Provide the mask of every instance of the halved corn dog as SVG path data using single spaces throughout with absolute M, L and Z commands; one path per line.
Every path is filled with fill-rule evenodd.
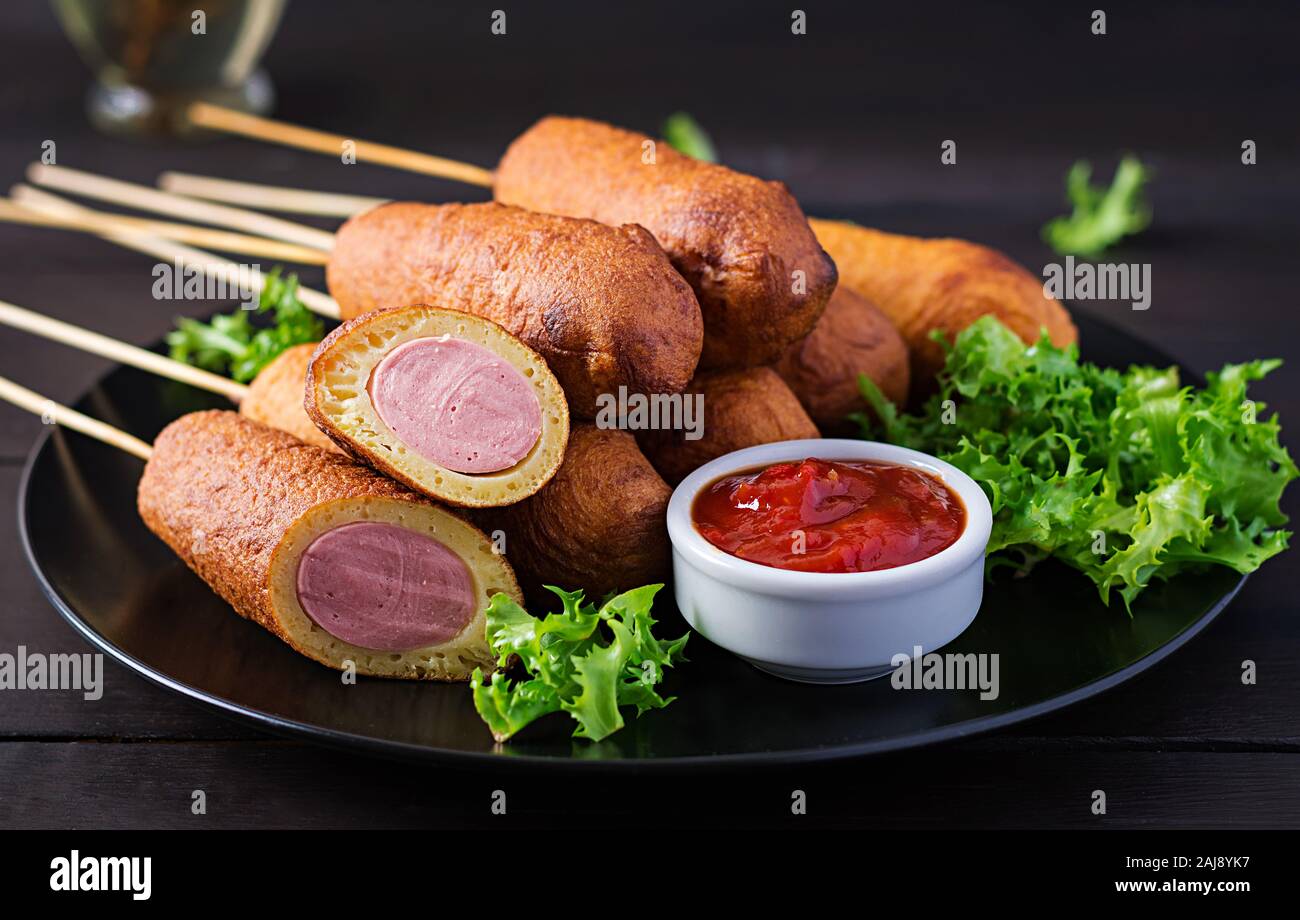
M 138 488 L 138 508 L 144 523 L 241 615 L 260 624 L 300 653 L 331 667 L 373 676 L 466 681 L 476 667 L 491 667 L 494 659 L 485 637 L 485 612 L 490 596 L 498 592 L 522 599 L 513 571 L 481 531 L 442 507 L 363 466 L 226 410 L 186 414 L 160 432 Z
M 554 474 L 563 459 L 569 428 L 568 405 L 558 382 L 541 357 L 492 321 L 461 312 L 423 305 L 376 311 L 346 322 L 318 345 L 308 369 L 304 407 L 316 425 L 351 455 L 424 494 L 464 508 L 510 505 L 538 491 Z

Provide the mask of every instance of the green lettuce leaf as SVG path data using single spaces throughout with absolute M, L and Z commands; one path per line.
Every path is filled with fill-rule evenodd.
M 701 126 L 686 112 L 677 112 L 667 118 L 662 127 L 662 135 L 671 147 L 690 157 L 715 164 L 718 160 L 716 151 L 711 139 Z
M 471 688 L 476 709 L 498 741 L 504 741 L 533 721 L 560 708 L 559 699 L 555 690 L 540 679 L 512 683 L 501 671 L 493 672 L 490 682 L 485 683 L 481 669 L 476 668 L 471 679 Z
M 994 515 L 988 570 L 1011 569 L 1022 574 L 1047 557 L 1055 557 L 1091 577 L 1105 603 L 1117 592 L 1128 609 L 1151 582 L 1200 565 L 1223 565 L 1247 573 L 1286 548 L 1289 535 L 1279 503 L 1286 485 L 1300 474 L 1280 440 L 1280 424 L 1247 396 L 1247 385 L 1279 367 L 1277 360 L 1224 366 L 1201 390 L 1181 384 L 1176 368 L 1132 367 L 1123 372 L 1080 362 L 1075 347 L 1055 348 L 1046 337 L 1029 347 L 993 317 L 984 317 L 963 331 L 949 348 L 938 391 L 917 414 L 901 415 L 865 377 L 858 382 L 872 414 L 855 416 L 866 437 L 878 434 L 889 441 L 936 454 L 969 474 L 987 492 Z
M 324 336 L 324 325 L 297 297 L 298 280 L 294 274 L 283 278 L 278 268 L 267 274 L 256 311 L 240 309 L 228 315 L 215 315 L 208 324 L 189 318 L 176 319 L 177 328 L 166 336 L 172 359 L 196 365 L 215 373 L 227 374 L 239 382 L 249 382 L 267 365 L 287 349 L 297 345 L 318 342 Z M 249 314 L 264 315 L 270 313 L 272 326 L 254 325 Z
M 1091 165 L 1086 161 L 1077 161 L 1068 172 L 1066 182 L 1067 198 L 1073 208 L 1071 215 L 1054 218 L 1043 227 L 1043 238 L 1058 254 L 1095 258 L 1125 236 L 1139 233 L 1149 225 L 1152 212 L 1145 196 L 1145 188 L 1153 172 L 1132 155 L 1122 158 L 1108 189 L 1091 185 Z
M 501 668 L 487 681 L 479 668 L 470 680 L 475 706 L 497 740 L 503 742 L 536 719 L 553 712 L 567 711 L 577 723 L 573 736 L 600 741 L 625 725 L 620 709 L 635 705 L 638 714 L 665 706 L 673 700 L 659 695 L 656 689 L 666 670 L 684 659 L 684 649 L 689 633 L 667 643 L 653 636 L 652 600 L 663 586 L 656 583 L 607 598 L 599 608 L 584 601 L 583 591 L 569 592 L 548 586 L 562 601 L 562 610 L 537 618 L 501 592 L 491 597 L 487 613 L 487 638 Z M 516 659 L 531 678 L 513 683 L 504 672 Z

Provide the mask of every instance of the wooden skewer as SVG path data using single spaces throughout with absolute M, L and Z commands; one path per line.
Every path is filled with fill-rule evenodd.
M 96 215 L 58 217 L 29 209 L 9 200 L 0 198 L 0 221 L 75 230 L 100 234 L 119 232 L 129 235 L 151 236 L 208 246 L 223 251 L 262 256 L 273 259 L 311 265 L 324 265 L 328 260 L 328 254 L 314 248 L 248 235 L 186 224 L 137 218 L 120 215 Z
M 55 167 L 42 167 L 38 170 L 35 164 L 28 171 L 47 180 L 54 176 L 54 181 L 45 183 L 51 187 L 69 187 L 72 191 L 122 206 L 162 209 L 164 202 L 175 202 L 174 213 L 222 227 L 242 229 L 257 225 L 259 221 L 271 221 L 278 232 L 276 241 L 294 235 L 322 243 L 313 248 L 319 254 L 333 249 L 335 234 L 291 221 L 267 216 L 240 208 L 228 207 L 88 173 Z M 121 219 L 122 215 L 110 214 L 76 206 L 64 199 L 58 199 L 68 206 L 77 208 L 75 212 L 66 208 L 59 216 L 95 216 L 106 219 Z
M 0 300 L 0 323 L 107 358 L 180 382 L 223 395 L 237 404 L 247 395 L 248 387 L 233 380 L 80 327 L 51 318 Z
M 0 398 L 16 406 L 125 451 L 147 461 L 152 453 L 152 447 L 147 443 L 123 431 L 42 396 L 5 378 L 0 377 Z
M 333 247 L 333 234 L 300 224 L 242 209 L 192 199 L 151 188 L 65 167 L 34 163 L 28 167 L 27 176 L 33 184 L 148 211 L 160 212 L 171 216 L 240 230 L 262 236 L 316 248 L 327 252 Z
M 389 201 L 382 198 L 315 191 L 236 181 L 172 171 L 161 173 L 158 179 L 159 187 L 169 192 L 190 197 L 262 210 L 345 218 L 370 210 Z
M 493 172 L 470 164 L 396 147 L 365 141 L 258 117 L 205 103 L 193 103 L 187 111 L 191 122 L 199 126 L 298 148 L 339 156 L 344 152 L 346 143 L 352 142 L 357 161 L 366 161 L 489 188 L 493 185 Z
M 234 287 L 244 280 L 260 292 L 265 284 L 265 276 L 256 268 L 243 266 L 208 252 L 157 238 L 112 232 L 100 234 L 106 239 L 124 247 L 183 265 L 194 267 Z M 20 184 L 11 189 L 11 197 L 24 207 L 51 215 L 77 217 L 99 213 L 51 194 Z M 325 293 L 299 285 L 297 294 L 304 304 L 314 312 L 331 319 L 340 319 L 338 303 Z

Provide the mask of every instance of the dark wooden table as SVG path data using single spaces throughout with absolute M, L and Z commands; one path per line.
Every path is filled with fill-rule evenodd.
M 491 164 L 512 135 L 546 111 L 581 113 L 652 130 L 666 112 L 685 107 L 711 129 L 730 164 L 787 181 L 811 214 L 851 216 L 891 230 L 965 236 L 1003 248 L 1036 271 L 1052 257 L 1037 236 L 1042 221 L 1060 211 L 1062 175 L 1075 157 L 1092 156 L 1107 174 L 1119 152 L 1135 149 L 1158 169 L 1153 227 L 1114 254 L 1115 260 L 1152 264 L 1154 304 L 1146 313 L 1108 302 L 1087 305 L 1203 371 L 1230 360 L 1277 355 L 1293 362 L 1258 388 L 1294 432 L 1300 420 L 1297 373 L 1300 158 L 1295 127 L 1297 15 L 1280 4 L 1191 5 L 1111 12 L 1106 36 L 1091 35 L 1087 10 L 923 4 L 892 11 L 810 8 L 808 36 L 789 35 L 789 8 L 748 4 L 519 4 L 510 10 L 506 37 L 489 36 L 487 8 L 433 11 L 428 4 L 294 3 L 266 61 L 280 91 L 279 113 L 296 121 Z M 1091 702 L 1006 732 L 917 752 L 846 764 L 668 781 L 567 781 L 442 770 L 371 760 L 269 737 L 207 713 L 107 662 L 104 698 L 90 703 L 74 692 L 0 692 L 0 827 L 248 827 L 465 826 L 487 821 L 492 789 L 507 790 L 512 823 L 814 824 L 895 827 L 1300 826 L 1300 628 L 1293 556 L 1270 562 L 1202 637 L 1145 675 Z M 59 162 L 149 183 L 166 168 L 307 187 L 438 200 L 482 196 L 460 186 L 230 139 L 200 145 L 128 143 L 95 135 L 81 116 L 87 76 L 44 4 L 6 4 L 0 22 L 0 183 L 17 182 L 45 139 L 56 141 Z M 140 344 L 158 340 L 179 306 L 151 299 L 151 260 L 87 237 L 0 225 L 0 297 Z M 41 422 L 0 405 L 0 651 L 80 652 L 88 649 L 44 600 L 22 556 L 13 523 L 20 470 Z M 106 363 L 0 328 L 0 372 L 60 400 L 74 400 L 107 369 Z M 789 816 L 791 789 L 807 790 L 809 816 Z M 1109 814 L 1097 818 L 1089 809 L 1092 790 L 1107 791 Z M 939 143 L 957 140 L 958 165 L 940 166 Z M 207 791 L 208 815 L 190 814 L 192 790 Z M 1242 140 L 1257 141 L 1258 165 L 1241 165 Z M 1241 684 L 1244 660 L 1257 662 L 1258 684 Z M 1292 489 L 1286 510 L 1300 510 L 1300 490 Z M 218 305 L 180 304 L 195 315 Z

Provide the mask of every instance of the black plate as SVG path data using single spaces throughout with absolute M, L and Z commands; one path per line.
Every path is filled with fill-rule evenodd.
M 44 590 L 60 613 L 92 643 L 134 671 L 174 691 L 270 730 L 381 753 L 443 761 L 614 768 L 717 766 L 750 762 L 789 762 L 857 756 L 922 745 L 1006 726 L 1069 705 L 1129 679 L 1161 659 L 1209 624 L 1245 581 L 1227 568 L 1178 578 L 1144 592 L 1131 619 L 1120 608 L 1103 607 L 1090 581 L 1063 566 L 1043 565 L 1028 578 L 990 585 L 976 622 L 946 650 L 1000 654 L 1000 697 L 982 702 L 975 691 L 905 691 L 892 689 L 888 679 L 841 687 L 809 687 L 767 676 L 695 635 L 688 649 L 691 660 L 670 675 L 667 689 L 680 697 L 667 710 L 648 714 L 596 746 L 567 737 L 572 724 L 559 716 L 540 721 L 506 746 L 497 747 L 473 708 L 466 686 L 361 679 L 355 686 L 342 685 L 337 674 L 299 656 L 265 631 L 238 617 L 144 528 L 134 506 L 141 461 L 81 436 L 60 431 L 43 435 L 28 461 L 21 487 L 19 522 L 26 551 Z M 164 425 L 186 411 L 223 406 L 220 400 L 132 369 L 121 367 L 78 403 L 79 409 L 150 440 Z M 1109 325 L 1076 313 L 1088 360 L 1108 365 L 1176 362 Z M 684 627 L 664 590 L 660 615 L 666 635 Z

